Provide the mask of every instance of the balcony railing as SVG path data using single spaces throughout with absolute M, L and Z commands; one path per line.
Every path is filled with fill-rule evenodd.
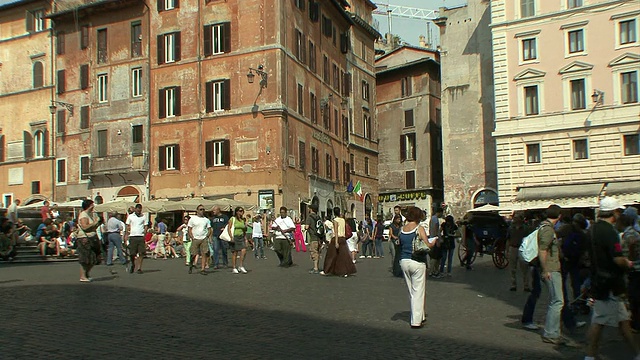
M 104 157 L 99 157 L 91 158 L 90 165 L 90 175 L 97 175 L 112 174 L 132 172 L 145 171 L 149 170 L 148 154 L 121 154 L 119 155 L 111 155 Z

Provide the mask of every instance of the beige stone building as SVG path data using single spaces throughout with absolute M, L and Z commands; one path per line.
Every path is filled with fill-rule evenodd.
M 50 11 L 49 1 L 3 0 L 0 3 L 0 195 L 0 207 L 7 206 L 14 199 L 20 199 L 25 204 L 54 196 L 54 165 L 55 149 L 52 145 L 52 128 L 54 119 L 49 108 L 54 95 L 53 61 L 51 56 L 52 42 L 50 23 L 45 17 Z
M 639 1 L 600 1 L 584 0 L 556 1 L 526 0 L 513 1 L 497 0 L 491 3 L 495 90 L 495 136 L 497 153 L 498 187 L 501 207 L 512 203 L 534 205 L 552 201 L 561 205 L 594 205 L 601 194 L 613 195 L 628 202 L 640 199 L 640 105 L 638 97 L 638 77 L 640 72 Z

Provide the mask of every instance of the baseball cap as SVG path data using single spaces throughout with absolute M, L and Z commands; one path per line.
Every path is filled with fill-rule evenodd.
M 609 197 L 604 197 L 600 202 L 600 211 L 612 211 L 618 209 L 624 210 L 626 208 L 620 204 L 615 198 Z

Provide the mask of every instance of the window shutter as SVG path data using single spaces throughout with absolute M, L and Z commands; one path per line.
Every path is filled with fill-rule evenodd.
M 181 33 L 179 32 L 175 32 L 174 35 L 174 50 L 175 60 L 176 62 L 181 60 Z
M 223 83 L 223 97 L 222 95 L 223 101 L 223 109 L 226 110 L 230 110 L 230 96 L 231 90 L 230 85 L 230 81 L 229 79 L 225 79 Z
M 165 61 L 164 56 L 164 35 L 158 35 L 157 38 L 157 51 L 158 65 L 164 64 Z
M 0 135 L 0 162 L 4 162 L 5 160 L 5 155 L 4 157 L 5 149 L 5 143 L 4 136 L 2 135 Z
M 33 32 L 34 32 L 34 16 L 32 12 L 28 11 L 26 11 L 26 19 L 25 17 L 26 23 L 26 31 L 30 33 Z
M 174 8 L 177 8 L 175 9 L 179 8 L 179 0 L 174 0 Z
M 81 49 L 83 49 L 83 50 L 87 48 L 89 44 L 89 29 L 88 25 L 84 25 L 81 29 Z
M 224 140 L 223 143 L 223 157 L 222 155 L 224 165 L 227 166 L 231 165 L 230 164 L 230 140 Z
M 206 168 L 213 167 L 213 141 L 209 141 L 205 143 L 205 166 Z
M 407 135 L 401 135 L 400 138 L 400 160 L 403 161 L 407 160 L 406 157 L 406 141 L 405 136 Z
M 165 0 L 157 0 L 157 11 L 159 12 L 164 11 L 164 4 Z
M 204 28 L 204 55 L 205 57 L 213 55 L 212 54 L 212 26 L 210 25 L 205 25 Z
M 57 32 L 56 41 L 57 39 L 56 49 L 56 53 L 57 55 L 61 55 L 65 53 L 65 33 L 63 32 Z
M 159 92 L 159 119 L 166 118 L 166 94 L 165 89 L 160 89 Z
M 87 64 L 82 64 L 80 68 L 80 81 L 81 89 L 87 89 L 89 86 L 89 65 Z
M 226 53 L 231 52 L 231 24 L 230 22 L 227 22 L 223 23 L 223 30 L 222 28 L 223 36 L 223 43 L 224 49 L 222 50 Z
M 175 170 L 180 170 L 180 146 L 178 145 L 174 145 L 174 166 Z
M 32 135 L 31 133 L 27 131 L 23 131 L 24 151 L 24 158 L 27 159 L 31 159 L 33 156 L 33 140 Z
M 413 142 L 412 151 L 412 158 L 413 160 L 417 160 L 416 153 L 417 143 L 415 134 L 413 134 L 412 137 Z
M 213 112 L 213 90 L 214 86 L 212 81 L 206 83 L 205 90 L 205 94 L 206 112 L 209 113 L 209 112 Z
M 159 156 L 159 171 L 167 170 L 166 169 L 166 146 L 161 146 L 160 145 L 158 154 Z
M 49 139 L 50 133 L 48 129 L 45 129 L 43 132 L 43 155 L 44 157 L 48 157 L 50 152 L 49 151 Z
M 57 113 L 57 133 L 64 133 L 65 131 L 65 126 L 66 118 L 65 114 L 66 114 L 65 110 L 58 110 Z
M 43 66 L 41 62 L 40 61 L 36 61 L 33 65 L 33 87 L 35 88 L 39 88 L 43 86 L 44 79 L 43 72 Z
M 57 93 L 60 94 L 61 94 L 65 92 L 65 70 L 58 70 L 57 73 Z
M 89 110 L 89 106 L 82 106 L 81 108 L 80 121 L 80 128 L 83 129 L 87 129 L 89 128 L 90 114 Z
M 301 37 L 301 59 L 302 63 L 307 63 L 306 41 L 306 36 L 302 34 Z
M 175 116 L 180 116 L 181 114 L 181 86 L 176 86 L 174 92 L 174 112 Z

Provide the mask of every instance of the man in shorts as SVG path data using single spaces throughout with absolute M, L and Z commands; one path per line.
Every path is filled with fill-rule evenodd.
M 200 273 L 207 276 L 206 267 L 208 263 L 210 253 L 208 239 L 211 236 L 212 232 L 210 221 L 204 214 L 205 209 L 203 205 L 197 205 L 197 214 L 189 218 L 188 225 L 188 237 L 192 239 L 190 251 L 189 267 L 188 271 L 190 275 L 193 271 L 195 256 L 200 254 L 201 265 L 201 269 Z
M 127 218 L 126 223 L 126 227 L 125 242 L 128 241 L 130 260 L 127 269 L 129 273 L 133 273 L 135 271 L 139 274 L 143 273 L 141 268 L 144 257 L 146 253 L 146 249 L 144 237 L 148 229 L 148 222 L 146 216 L 142 212 L 142 204 L 137 204 L 134 209 L 134 213 L 130 214 Z
M 625 271 L 633 268 L 633 263 L 623 255 L 619 234 L 614 226 L 624 207 L 615 199 L 610 197 L 605 197 L 600 201 L 600 205 L 597 222 L 592 225 L 591 239 L 588 247 L 592 265 L 592 296 L 594 300 L 591 325 L 588 336 L 589 343 L 585 360 L 594 360 L 597 354 L 600 337 L 604 326 L 618 327 L 623 337 L 635 352 L 635 360 L 640 360 L 640 346 L 635 340 L 631 330 L 630 317 L 622 298 L 626 290 L 624 277 Z
M 309 246 L 311 259 L 313 263 L 313 269 L 308 272 L 311 274 L 319 274 L 319 270 L 318 266 L 319 260 L 320 241 L 320 237 L 318 234 L 318 227 L 324 227 L 322 220 L 318 214 L 318 206 L 312 203 L 309 207 L 310 210 L 305 223 L 309 242 Z

